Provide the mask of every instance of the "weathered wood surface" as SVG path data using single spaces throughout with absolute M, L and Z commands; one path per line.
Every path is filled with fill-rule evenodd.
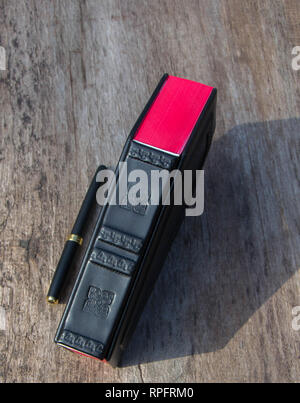
M 253 0 L 245 2 L 238 0 L 144 0 L 76 1 L 0 0 L 0 44 L 7 52 L 7 71 L 0 71 L 0 252 L 1 259 L 0 302 L 0 378 L 2 382 L 21 382 L 183 381 L 300 382 L 300 332 L 292 329 L 292 308 L 300 305 L 300 209 L 299 205 L 300 129 L 300 72 L 291 69 L 292 48 L 300 44 L 300 9 L 298 0 Z M 164 72 L 214 85 L 219 89 L 216 135 L 206 166 L 205 211 L 202 217 L 186 219 L 177 237 L 127 352 L 123 368 L 116 369 L 65 351 L 52 342 L 64 305 L 52 307 L 46 304 L 45 295 L 63 244 L 97 164 L 102 163 L 112 166 L 116 163 L 129 130 Z

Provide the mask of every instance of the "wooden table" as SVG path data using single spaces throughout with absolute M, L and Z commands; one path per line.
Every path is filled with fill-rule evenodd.
M 0 0 L 0 44 L 6 51 L 6 71 L 0 71 L 0 346 L 0 378 L 2 382 L 262 382 L 300 382 L 300 335 L 292 309 L 300 305 L 300 85 L 300 71 L 292 69 L 292 49 L 300 43 L 300 9 L 298 0 L 200 0 L 96 0 L 77 1 Z M 101 163 L 114 167 L 127 135 L 161 76 L 165 72 L 218 87 L 217 131 L 205 168 L 205 211 L 202 217 L 185 219 L 125 356 L 123 367 L 118 369 L 71 353 L 54 345 L 53 338 L 65 305 L 48 306 L 45 296 L 66 236 L 69 232 L 96 166 Z

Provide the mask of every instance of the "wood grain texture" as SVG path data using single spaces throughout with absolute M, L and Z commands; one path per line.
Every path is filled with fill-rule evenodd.
M 0 376 L 1 382 L 186 382 L 300 382 L 300 332 L 292 329 L 292 308 L 300 305 L 300 118 L 300 71 L 292 70 L 292 48 L 300 44 L 300 9 L 298 0 L 210 0 L 94 0 L 78 1 L 0 0 L 0 45 L 6 49 L 7 71 L 0 71 Z M 53 307 L 46 305 L 45 296 L 66 235 L 70 229 L 95 168 L 100 162 L 114 167 L 127 135 L 161 76 L 165 72 L 218 87 L 217 130 L 205 169 L 205 212 L 201 217 L 185 219 L 124 358 L 124 366 L 118 369 L 72 354 L 54 345 L 53 338 L 65 305 Z

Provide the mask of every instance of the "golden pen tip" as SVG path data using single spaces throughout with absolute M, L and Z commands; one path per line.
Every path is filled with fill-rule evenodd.
M 56 304 L 58 303 L 58 299 L 55 298 L 51 296 L 47 296 L 47 302 L 51 304 Z

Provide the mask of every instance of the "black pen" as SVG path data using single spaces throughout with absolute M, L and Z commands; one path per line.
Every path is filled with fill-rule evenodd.
M 53 277 L 47 296 L 47 302 L 53 304 L 57 304 L 69 269 L 77 249 L 83 243 L 83 233 L 84 227 L 91 209 L 96 200 L 96 194 L 100 184 L 95 180 L 99 171 L 106 169 L 106 167 L 100 164 L 95 174 L 82 204 L 76 220 L 71 232 L 66 242 L 60 259 Z

